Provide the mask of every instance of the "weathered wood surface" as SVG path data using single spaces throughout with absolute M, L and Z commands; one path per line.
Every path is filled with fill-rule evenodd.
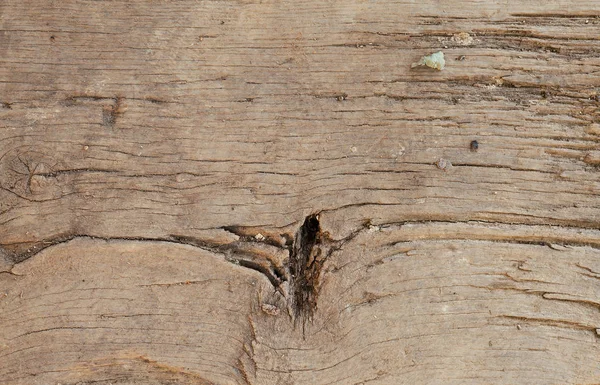
M 359 1 L 29 1 L 5 0 L 0 3 L 0 343 L 0 384 L 548 384 L 600 384 L 600 95 L 600 5 L 595 1 L 425 1 L 421 2 Z M 444 71 L 409 68 L 423 55 L 440 50 L 447 55 Z M 445 170 L 435 166 L 441 158 L 453 164 Z M 478 152 L 468 148 L 472 139 L 479 142 Z

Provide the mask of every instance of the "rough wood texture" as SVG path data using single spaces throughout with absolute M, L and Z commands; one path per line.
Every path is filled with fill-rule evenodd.
M 3 0 L 0 9 L 0 384 L 514 384 L 600 384 L 600 70 L 600 5 L 595 1 L 337 1 L 95 1 Z M 411 67 L 421 56 L 441 49 L 447 57 L 444 71 Z

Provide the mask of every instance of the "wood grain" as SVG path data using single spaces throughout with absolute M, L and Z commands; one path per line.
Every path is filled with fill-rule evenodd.
M 600 6 L 594 1 L 359 1 L 92 1 L 6 0 L 0 3 L 0 261 L 0 384 L 398 384 L 470 383 L 593 384 L 600 382 L 600 203 L 600 123 L 599 66 Z M 311 304 L 300 316 L 292 299 L 300 270 L 311 274 Z M 447 62 L 444 71 L 410 67 L 423 55 L 442 50 Z M 318 214 L 319 230 L 314 243 L 301 236 L 306 218 Z M 299 254 L 312 269 L 289 269 Z

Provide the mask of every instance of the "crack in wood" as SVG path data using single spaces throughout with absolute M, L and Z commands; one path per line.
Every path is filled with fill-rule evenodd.
M 581 330 L 586 331 L 598 336 L 596 326 L 564 319 L 559 319 L 539 317 L 518 316 L 514 315 L 501 314 L 496 316 L 499 318 L 521 321 L 539 325 L 572 329 Z
M 275 288 L 281 291 L 280 287 L 282 282 L 287 280 L 286 274 L 281 267 L 276 266 L 271 262 L 263 258 L 257 258 L 253 259 L 253 255 L 247 251 L 241 249 L 236 243 L 220 244 L 213 243 L 193 237 L 178 235 L 170 235 L 166 237 L 102 237 L 85 234 L 63 234 L 54 238 L 41 242 L 35 243 L 25 251 L 20 253 L 12 253 L 4 247 L 0 247 L 0 250 L 6 254 L 5 258 L 14 265 L 24 261 L 32 257 L 47 248 L 72 241 L 79 238 L 83 238 L 110 241 L 164 242 L 185 245 L 194 247 L 217 254 L 223 255 L 226 261 L 233 263 L 240 266 L 254 270 L 264 275 Z M 15 274 L 10 271 L 2 271 L 1 273 Z
M 311 319 L 317 307 L 317 300 L 321 270 L 326 256 L 321 248 L 322 238 L 323 240 L 319 219 L 319 215 L 317 212 L 306 217 L 304 222 L 297 232 L 294 241 L 292 248 L 290 249 L 289 270 L 290 281 L 289 292 L 289 299 L 295 320 L 302 320 L 304 324 L 307 320 Z
M 235 264 L 258 272 L 265 276 L 276 290 L 287 298 L 294 319 L 305 322 L 311 319 L 317 307 L 317 301 L 321 271 L 326 258 L 341 247 L 347 240 L 356 236 L 362 229 L 339 241 L 332 242 L 329 248 L 324 249 L 324 240 L 329 240 L 327 233 L 322 232 L 319 220 L 319 213 L 307 216 L 297 232 L 294 239 L 289 239 L 283 233 L 284 245 L 279 241 L 265 237 L 259 240 L 254 236 L 250 236 L 247 230 L 239 226 L 224 226 L 224 230 L 239 236 L 241 240 L 225 244 L 212 242 L 189 236 L 171 234 L 166 237 L 104 237 L 75 233 L 62 234 L 50 239 L 34 243 L 21 253 L 6 251 L 6 257 L 11 264 L 15 265 L 28 259 L 48 248 L 80 238 L 84 238 L 109 241 L 163 242 L 187 245 L 224 256 L 225 260 Z M 266 258 L 260 258 L 241 248 L 240 244 L 260 242 L 289 251 L 289 259 L 285 266 L 277 266 Z M 282 284 L 289 280 L 288 293 L 284 292 Z

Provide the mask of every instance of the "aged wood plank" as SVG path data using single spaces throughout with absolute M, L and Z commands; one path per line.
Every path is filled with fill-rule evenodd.
M 598 46 L 600 7 L 594 0 L 545 2 L 409 1 L 179 1 L 175 2 L 6 0 L 0 3 L 0 351 L 0 384 L 61 383 L 319 384 L 398 383 L 596 383 L 600 377 L 599 341 L 600 145 Z M 409 67 L 423 55 L 442 50 L 447 57 L 444 71 Z M 306 217 L 319 212 L 318 232 L 306 231 Z
M 460 233 L 446 229 L 444 238 L 424 235 L 421 240 L 405 240 L 413 235 L 412 225 L 366 227 L 331 254 L 322 273 L 318 306 L 311 320 L 303 324 L 293 321 L 285 300 L 261 274 L 227 263 L 222 257 L 192 247 L 153 242 L 78 239 L 48 249 L 14 268 L 2 281 L 2 345 L 5 383 L 86 383 L 157 383 L 168 380 L 184 383 L 255 383 L 259 384 L 358 383 L 371 380 L 380 383 L 593 383 L 600 375 L 598 363 L 600 330 L 600 251 L 586 246 L 551 247 L 545 244 L 462 240 Z M 435 233 L 437 224 L 423 224 L 422 235 Z

